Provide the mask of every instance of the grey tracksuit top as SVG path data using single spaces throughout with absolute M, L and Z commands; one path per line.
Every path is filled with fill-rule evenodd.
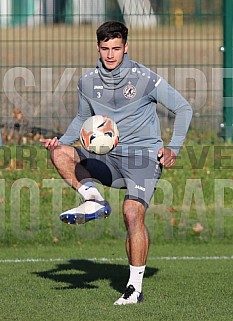
M 175 114 L 174 129 L 168 148 L 172 149 L 177 155 L 184 141 L 192 116 L 192 109 L 186 99 L 157 74 L 146 67 L 134 61 L 130 60 L 126 53 L 122 62 L 116 69 L 109 71 L 104 68 L 100 59 L 99 60 L 97 66 L 79 79 L 78 88 L 78 111 L 76 116 L 70 124 L 66 132 L 60 139 L 61 143 L 70 145 L 79 139 L 79 133 L 83 122 L 89 117 L 96 114 L 108 116 L 116 122 L 120 133 L 119 145 L 110 153 L 123 156 L 132 153 L 141 153 L 142 149 L 150 152 L 150 157 L 157 158 L 158 151 L 163 145 L 160 130 L 159 120 L 156 110 L 156 102 L 160 103 Z

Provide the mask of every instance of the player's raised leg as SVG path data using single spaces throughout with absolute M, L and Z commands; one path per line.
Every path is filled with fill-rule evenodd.
M 99 218 L 105 218 L 109 216 L 111 212 L 111 209 L 107 201 L 105 201 L 99 192 L 94 185 L 92 181 L 91 177 L 89 173 L 80 163 L 80 158 L 75 148 L 71 146 L 65 145 L 61 145 L 51 150 L 51 158 L 53 163 L 61 177 L 74 189 L 81 194 L 85 202 L 77 207 L 70 210 L 66 211 L 60 215 L 60 219 L 65 223 L 72 224 L 76 223 L 81 224 L 94 219 Z M 85 181 L 85 183 L 80 183 Z

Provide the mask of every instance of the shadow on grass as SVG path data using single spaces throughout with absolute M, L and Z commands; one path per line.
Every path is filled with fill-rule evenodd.
M 109 280 L 111 287 L 121 293 L 125 286 L 129 276 L 129 267 L 126 265 L 112 264 L 108 263 L 96 262 L 89 260 L 71 260 L 66 263 L 59 264 L 53 269 L 46 271 L 37 272 L 33 272 L 33 274 L 46 279 L 53 280 L 58 286 L 58 282 L 63 283 L 63 285 L 54 287 L 57 289 L 74 289 L 78 288 L 89 289 L 94 289 L 99 287 L 91 283 L 100 280 Z M 157 273 L 158 273 L 158 269 L 156 268 L 147 267 L 144 277 L 146 278 L 151 277 Z M 65 282 L 68 286 L 63 286 Z

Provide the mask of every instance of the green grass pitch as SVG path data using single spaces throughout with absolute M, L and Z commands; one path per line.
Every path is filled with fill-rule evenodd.
M 61 321 L 66 320 L 73 321 L 132 320 L 203 321 L 232 321 L 232 291 L 233 265 L 232 246 L 212 245 L 161 245 L 157 247 L 152 244 L 143 286 L 145 298 L 144 302 L 135 306 L 113 306 L 114 300 L 118 298 L 125 285 L 128 275 L 128 267 L 121 241 L 112 241 L 106 242 L 85 242 L 79 246 L 69 245 L 65 247 L 55 246 L 30 246 L 1 249 L 2 257 L 0 263 L 1 283 L 2 291 L 0 307 L 0 316 L 1 320 Z
M 151 237 L 151 244 L 143 287 L 145 299 L 142 304 L 134 306 L 113 306 L 113 302 L 121 295 L 128 278 L 128 265 L 124 248 L 125 232 L 121 212 L 121 206 L 123 195 L 103 189 L 102 191 L 112 204 L 113 212 L 107 220 L 96 221 L 80 226 L 68 226 L 59 222 L 60 211 L 73 207 L 80 201 L 72 190 L 64 185 L 47 158 L 45 150 L 35 145 L 24 148 L 23 153 L 13 147 L 6 147 L 1 151 L 1 157 L 5 151 L 5 164 L 1 163 L 1 171 L 4 175 L 0 181 L 0 244 L 1 248 L 0 267 L 1 283 L 0 320 L 19 321 L 61 321 L 65 320 L 74 321 L 133 320 L 202 321 L 232 321 L 232 273 L 233 260 L 232 245 L 233 232 L 232 211 L 232 148 L 226 145 L 212 146 L 194 145 L 190 137 L 187 144 L 181 152 L 181 157 L 177 160 L 176 168 L 164 172 L 147 216 L 147 223 Z

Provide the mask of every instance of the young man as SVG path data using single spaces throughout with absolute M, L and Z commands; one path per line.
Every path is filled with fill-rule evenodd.
M 78 112 L 65 133 L 58 141 L 57 138 L 41 140 L 47 149 L 51 151 L 51 158 L 60 175 L 76 190 L 83 196 L 85 202 L 77 207 L 61 214 L 60 219 L 66 223 L 83 223 L 96 218 L 107 217 L 111 211 L 110 205 L 103 198 L 94 185 L 93 181 L 97 180 L 103 184 L 115 188 L 127 188 L 123 205 L 123 215 L 127 232 L 126 247 L 130 268 L 130 273 L 125 293 L 113 304 L 117 305 L 134 304 L 143 301 L 142 283 L 149 247 L 149 235 L 145 222 L 145 214 L 157 183 L 161 175 L 162 167 L 168 167 L 172 166 L 185 138 L 192 116 L 192 110 L 189 104 L 180 94 L 158 75 L 144 66 L 129 59 L 127 38 L 128 30 L 125 25 L 119 22 L 109 21 L 100 26 L 97 30 L 97 48 L 100 57 L 95 68 L 80 78 L 78 85 L 79 99 Z M 106 155 L 99 155 L 91 154 L 79 147 L 75 148 L 71 146 L 79 137 L 80 128 L 85 120 L 95 114 L 106 115 L 117 123 L 120 134 L 119 144 L 113 151 Z M 158 101 L 175 114 L 174 130 L 169 145 L 165 148 L 162 141 L 156 107 Z

